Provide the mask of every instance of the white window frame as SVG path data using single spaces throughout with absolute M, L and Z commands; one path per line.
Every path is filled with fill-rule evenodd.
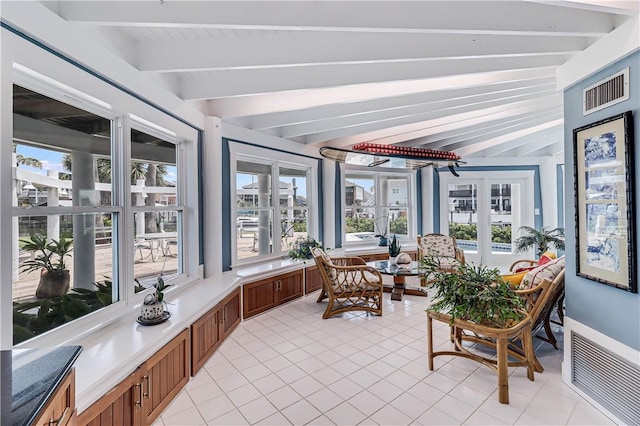
M 349 166 L 348 168 L 343 165 L 341 185 L 342 218 L 346 218 L 346 209 L 353 206 L 346 206 L 346 198 L 345 183 L 348 179 L 347 175 L 361 175 L 367 178 L 373 175 L 375 188 L 374 196 L 381 193 L 380 176 L 388 177 L 393 176 L 399 177 L 407 179 L 407 205 L 401 207 L 406 207 L 407 211 L 407 237 L 399 240 L 404 244 L 410 244 L 415 243 L 417 236 L 417 210 L 416 175 L 415 171 L 410 169 L 405 171 L 398 169 L 378 169 L 374 170 L 364 167 Z M 342 247 L 371 245 L 372 241 L 346 241 L 346 219 L 342 220 Z M 384 210 L 391 206 L 378 204 L 378 198 L 376 198 L 376 202 L 374 206 L 369 206 L 369 208 L 375 208 L 375 217 L 382 217 Z
M 296 169 L 307 172 L 307 234 L 319 240 L 317 181 L 318 181 L 318 163 L 316 159 L 306 157 L 232 141 L 229 141 L 230 161 L 230 179 L 231 213 L 231 229 L 236 229 L 237 219 L 237 204 L 235 200 L 237 192 L 236 182 L 237 170 L 237 162 L 240 160 L 262 164 L 272 165 L 271 184 L 272 191 L 271 198 L 272 207 L 266 208 L 273 212 L 272 220 L 273 226 L 272 235 L 281 235 L 281 226 L 280 221 L 275 219 L 280 217 L 281 211 L 290 209 L 287 207 L 283 208 L 279 204 L 279 172 L 280 168 Z M 271 259 L 281 258 L 287 255 L 288 248 L 282 247 L 279 239 L 274 238 L 274 248 L 272 253 L 265 254 L 243 259 L 237 259 L 237 239 L 234 233 L 231 238 L 231 269 Z M 297 207 L 299 211 L 305 207 Z
M 177 199 L 181 200 L 182 224 L 182 273 L 170 281 L 173 291 L 199 279 L 198 215 L 197 170 L 188 164 L 195 165 L 197 152 L 197 131 L 160 111 L 128 96 L 123 101 L 121 92 L 116 89 L 107 96 L 114 97 L 119 105 L 115 106 L 90 95 L 91 84 L 84 88 L 86 93 L 17 64 L 13 65 L 12 83 L 21 86 L 45 96 L 112 121 L 111 141 L 112 147 L 112 206 L 97 207 L 97 211 L 117 214 L 120 218 L 118 230 L 112 235 L 113 241 L 120 241 L 116 260 L 119 266 L 114 266 L 113 284 L 118 286 L 118 300 L 107 306 L 14 346 L 20 348 L 48 346 L 70 343 L 130 313 L 152 289 L 135 294 L 133 284 L 133 268 L 134 250 L 132 242 L 134 237 L 133 222 L 133 208 L 130 204 L 130 180 L 122 178 L 123 170 L 128 170 L 130 162 L 130 139 L 132 121 L 135 128 L 179 145 L 176 160 L 178 178 Z M 14 215 L 96 213 L 96 207 L 47 207 L 36 210 L 30 209 L 11 208 L 11 217 L 2 221 L 3 225 L 12 225 Z M 11 297 L 6 301 L 3 297 L 1 311 L 10 310 Z M 11 324 L 3 325 L 0 333 L 11 336 Z M 3 271 L 3 278 L 12 281 L 10 271 Z M 3 100 L 12 98 L 12 91 L 2 95 Z M 73 76 L 69 75 L 67 80 L 73 85 Z M 156 209 L 148 206 L 145 211 Z M 76 70 L 85 77 L 84 71 Z M 164 206 L 157 209 L 168 210 Z

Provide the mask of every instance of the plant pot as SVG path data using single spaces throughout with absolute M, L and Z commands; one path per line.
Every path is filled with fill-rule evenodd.
M 141 305 L 141 311 L 140 315 L 141 319 L 146 321 L 151 320 L 157 319 L 162 317 L 164 313 L 164 308 L 163 303 L 153 303 L 155 304 L 145 305 L 146 304 Z
M 388 238 L 384 237 L 379 237 L 379 246 L 387 246 L 388 244 Z
M 396 256 L 390 256 L 389 259 L 389 264 L 392 265 L 396 265 Z
M 70 274 L 69 270 L 58 271 L 50 272 L 43 268 L 35 295 L 37 299 L 42 299 L 62 296 L 68 292 L 70 287 Z

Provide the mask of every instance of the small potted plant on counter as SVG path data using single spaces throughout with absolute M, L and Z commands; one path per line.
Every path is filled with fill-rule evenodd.
M 299 236 L 292 245 L 290 250 L 288 254 L 293 259 L 299 259 L 303 260 L 312 258 L 311 248 L 317 247 L 323 249 L 321 242 L 316 241 L 313 237 L 309 236 Z
M 163 291 L 171 285 L 166 285 L 161 275 L 154 286 L 155 291 L 145 296 L 141 309 L 140 315 L 137 320 L 141 325 L 152 325 L 161 323 L 167 320 L 171 315 L 171 313 L 165 310 L 166 304 Z M 140 285 L 139 281 L 136 279 L 136 283 Z

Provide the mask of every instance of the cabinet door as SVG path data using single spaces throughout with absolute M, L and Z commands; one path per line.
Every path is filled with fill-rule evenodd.
M 143 402 L 143 393 L 140 370 L 138 369 L 83 412 L 79 414 L 77 424 L 80 426 L 95 426 L 112 425 L 135 426 L 141 424 L 141 409 Z
M 228 296 L 225 299 L 222 303 L 222 306 L 220 314 L 222 317 L 220 322 L 222 339 L 223 340 L 230 334 L 241 321 L 240 308 L 240 289 L 238 288 Z
M 277 305 L 275 286 L 275 278 L 270 278 L 268 279 L 262 280 L 246 284 L 243 287 L 243 313 L 244 319 L 265 311 Z
M 37 426 L 44 425 L 57 425 L 64 426 L 69 424 L 76 425 L 75 398 L 75 372 L 73 368 L 58 387 L 38 418 L 33 424 Z
M 277 277 L 277 299 L 279 304 L 284 303 L 302 296 L 302 270 L 289 273 Z
M 221 329 L 220 324 L 219 317 L 221 317 L 220 310 L 220 305 L 215 306 L 192 324 L 191 329 L 191 374 L 195 375 L 199 369 L 203 366 L 222 341 Z
M 163 411 L 189 380 L 189 330 L 186 329 L 145 362 L 142 367 L 143 373 L 142 379 L 143 393 L 143 416 L 144 424 L 151 424 Z
M 317 267 L 318 266 L 313 266 L 305 268 L 305 294 L 308 294 L 322 288 L 322 279 L 321 274 Z

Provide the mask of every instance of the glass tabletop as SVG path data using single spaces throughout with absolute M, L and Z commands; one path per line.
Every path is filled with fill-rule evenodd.
M 367 264 L 373 267 L 378 270 L 382 274 L 391 275 L 395 275 L 414 276 L 419 275 L 419 262 L 413 261 L 408 264 L 399 265 L 393 264 L 386 260 L 384 261 L 380 261 L 368 262 Z

